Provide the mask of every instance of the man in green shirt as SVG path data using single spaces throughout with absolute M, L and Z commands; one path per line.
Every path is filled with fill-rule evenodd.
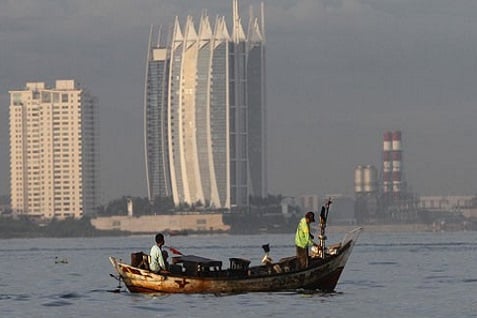
M 313 237 L 310 232 L 310 223 L 315 222 L 314 213 L 310 211 L 306 213 L 304 217 L 300 221 L 298 225 L 295 238 L 296 251 L 297 255 L 297 271 L 308 267 L 308 247 L 313 246 L 313 245 L 318 246 L 317 244 L 313 242 Z
M 150 262 L 149 266 L 151 271 L 158 273 L 158 272 L 167 270 L 167 266 L 165 261 L 164 256 L 162 249 L 163 244 L 164 245 L 165 241 L 163 233 L 159 233 L 155 236 L 155 240 L 156 244 L 152 246 L 150 253 Z

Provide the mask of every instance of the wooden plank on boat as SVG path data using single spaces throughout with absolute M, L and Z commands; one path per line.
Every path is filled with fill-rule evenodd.
M 179 256 L 176 256 L 172 258 L 173 265 L 181 264 L 189 274 L 195 275 L 201 272 L 221 271 L 222 267 L 222 262 L 220 261 L 203 257 L 194 255 L 183 255 Z

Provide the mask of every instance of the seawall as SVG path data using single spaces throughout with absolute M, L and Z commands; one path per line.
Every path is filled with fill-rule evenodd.
M 131 216 L 121 216 L 101 217 L 95 218 L 91 220 L 92 225 L 97 229 L 102 230 L 120 230 L 135 233 L 179 232 L 183 231 L 200 232 L 229 232 L 230 226 L 224 224 L 222 218 L 221 214 L 198 214 L 193 214 L 142 216 L 137 217 Z

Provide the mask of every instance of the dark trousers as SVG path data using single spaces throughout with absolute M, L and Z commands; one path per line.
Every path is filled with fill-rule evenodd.
M 303 248 L 296 246 L 297 264 L 297 270 L 303 269 L 308 267 L 308 247 Z

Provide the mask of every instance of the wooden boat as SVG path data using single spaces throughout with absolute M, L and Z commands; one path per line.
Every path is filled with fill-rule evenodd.
M 323 251 L 311 256 L 307 268 L 300 270 L 296 270 L 296 256 L 283 259 L 278 262 L 264 265 L 249 267 L 250 261 L 237 258 L 230 258 L 230 267 L 222 270 L 222 262 L 194 255 L 185 255 L 173 257 L 169 272 L 153 273 L 147 269 L 147 261 L 138 264 L 137 253 L 132 256 L 132 265 L 123 262 L 113 257 L 110 260 L 118 275 L 119 279 L 123 281 L 130 292 L 149 293 L 217 293 L 270 292 L 302 289 L 309 290 L 318 290 L 331 293 L 335 288 L 356 241 L 362 229 L 356 228 L 345 235 L 341 242 L 324 248 Z

